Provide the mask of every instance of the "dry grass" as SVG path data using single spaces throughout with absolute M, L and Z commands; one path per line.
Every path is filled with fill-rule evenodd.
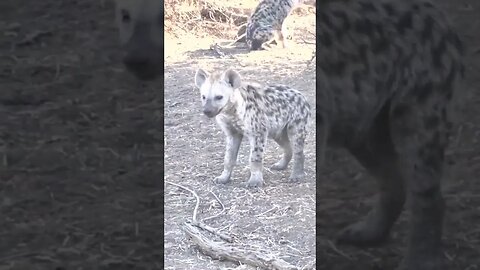
M 256 0 L 242 1 L 240 5 L 237 1 L 179 1 L 167 0 L 165 3 L 165 29 L 166 33 L 171 34 L 175 36 L 189 34 L 195 34 L 201 36 L 213 36 L 223 38 L 232 37 L 232 33 L 238 26 L 244 22 L 256 4 Z

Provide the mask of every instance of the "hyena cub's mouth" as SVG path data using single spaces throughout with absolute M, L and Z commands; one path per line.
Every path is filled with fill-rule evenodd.
M 207 117 L 212 118 L 218 115 L 222 112 L 223 108 L 219 108 L 219 109 L 212 111 L 214 110 L 210 111 L 212 110 L 206 110 L 208 111 L 204 110 L 203 112 Z
M 204 112 L 204 113 L 207 117 L 212 118 L 216 116 L 217 114 L 213 112 Z

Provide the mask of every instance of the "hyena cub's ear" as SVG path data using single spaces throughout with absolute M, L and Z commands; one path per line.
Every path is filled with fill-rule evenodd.
M 201 87 L 209 76 L 209 74 L 201 68 L 197 70 L 195 76 L 195 83 L 196 87 L 201 88 Z
M 232 69 L 229 69 L 223 73 L 223 79 L 227 84 L 231 86 L 235 89 L 240 87 L 241 85 L 241 77 L 239 73 Z

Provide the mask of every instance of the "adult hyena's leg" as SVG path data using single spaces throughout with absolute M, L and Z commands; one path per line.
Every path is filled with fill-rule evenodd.
M 379 188 L 379 192 L 377 200 L 373 208 L 364 219 L 345 228 L 340 234 L 338 240 L 343 243 L 368 246 L 382 243 L 387 237 L 393 225 L 402 211 L 405 200 L 405 191 L 403 174 L 401 168 L 398 164 L 398 158 L 391 137 L 389 123 L 389 107 L 385 106 L 375 120 L 373 127 L 367 135 L 364 141 L 349 149 L 350 151 L 375 179 Z
M 408 246 L 400 269 L 417 270 L 439 270 L 444 269 L 442 250 L 442 232 L 444 212 L 444 201 L 441 190 L 441 181 L 444 156 L 448 135 L 445 119 L 440 112 L 447 111 L 440 108 L 436 110 L 428 110 L 420 108 L 412 108 L 411 101 L 394 109 L 392 116 L 392 126 L 393 140 L 399 155 L 399 161 L 405 173 L 409 202 L 410 218 L 409 223 Z M 442 107 L 441 102 L 436 105 Z

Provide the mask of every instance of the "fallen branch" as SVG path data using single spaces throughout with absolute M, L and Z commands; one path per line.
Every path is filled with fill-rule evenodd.
M 273 270 L 298 270 L 298 268 L 279 258 L 275 258 L 273 255 L 264 254 L 254 250 L 241 249 L 232 245 L 215 242 L 207 238 L 194 226 L 188 223 L 184 223 L 183 229 L 189 238 L 197 245 L 201 252 L 215 259 L 226 259 L 231 261 L 244 263 L 256 267 L 260 267 Z
M 227 235 L 220 232 L 216 229 L 205 224 L 201 222 L 193 222 L 192 225 L 202 229 L 211 233 L 230 243 L 231 243 L 234 241 L 233 237 Z

